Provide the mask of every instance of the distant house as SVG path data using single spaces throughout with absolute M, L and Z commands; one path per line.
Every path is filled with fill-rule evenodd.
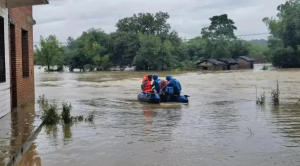
M 207 70 L 225 70 L 226 68 L 226 64 L 220 61 L 218 61 L 214 59 L 206 59 L 197 63 L 196 64 L 200 69 Z
M 238 68 L 241 69 L 253 69 L 254 58 L 253 60 L 252 58 L 245 56 L 240 56 L 237 60 L 238 64 Z
M 231 58 L 223 58 L 218 60 L 226 64 L 226 69 L 229 70 L 237 70 L 238 68 L 238 61 Z

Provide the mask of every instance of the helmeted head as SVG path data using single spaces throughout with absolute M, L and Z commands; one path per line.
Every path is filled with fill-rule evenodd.
M 169 81 L 173 78 L 172 77 L 171 75 L 167 75 L 166 78 L 167 81 Z
M 153 79 L 156 80 L 158 79 L 158 74 L 154 73 L 156 74 L 153 74 Z

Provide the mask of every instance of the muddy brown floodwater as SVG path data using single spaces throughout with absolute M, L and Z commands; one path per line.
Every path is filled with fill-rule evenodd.
M 266 166 L 280 165 L 295 166 L 300 166 L 300 105 L 294 105 L 300 97 L 300 69 L 286 70 L 279 70 L 271 69 L 267 71 L 260 70 L 261 65 L 255 65 L 255 70 L 222 71 L 214 72 L 171 72 L 181 82 L 183 89 L 182 93 L 190 96 L 190 104 L 162 104 L 158 105 L 141 103 L 137 102 L 137 93 L 139 92 L 142 76 L 149 73 L 128 71 L 124 72 L 62 73 L 43 73 L 36 68 L 36 97 L 43 94 L 49 99 L 55 99 L 60 102 L 65 101 L 70 101 L 74 107 L 73 114 L 87 114 L 95 110 L 95 119 L 93 123 L 80 123 L 69 126 L 45 126 L 29 150 L 25 155 L 20 165 L 25 166 L 41 165 L 46 166 L 79 166 L 83 165 L 124 166 L 156 166 L 160 165 L 169 166 L 210 166 L 214 165 L 227 166 L 251 166 L 255 165 Z M 281 103 L 278 107 L 271 104 L 271 90 L 276 87 L 277 78 L 279 82 Z M 266 92 L 266 106 L 256 106 L 256 92 L 255 85 L 259 94 Z M 169 73 L 163 72 L 157 72 L 162 78 Z

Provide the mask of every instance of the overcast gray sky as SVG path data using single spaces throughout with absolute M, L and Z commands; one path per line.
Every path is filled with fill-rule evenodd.
M 51 0 L 49 5 L 34 6 L 33 11 L 34 19 L 38 22 L 34 27 L 34 42 L 39 42 L 39 35 L 47 36 L 53 34 L 57 35 L 61 42 L 65 42 L 68 36 L 77 37 L 84 31 L 92 27 L 97 28 L 101 28 L 107 32 L 111 32 L 115 31 L 115 24 L 120 19 L 131 16 L 135 13 L 146 12 L 154 13 L 159 11 L 168 12 L 170 16 L 169 22 L 172 28 L 176 30 L 181 37 L 192 38 L 199 35 L 202 28 L 209 25 L 209 17 L 226 13 L 235 23 L 238 29 L 236 32 L 237 35 L 252 34 L 269 32 L 261 19 L 266 16 L 275 16 L 277 12 L 276 7 L 287 0 L 146 0 L 61 0 Z M 257 39 L 266 38 L 267 34 L 254 36 L 241 37 L 245 39 Z

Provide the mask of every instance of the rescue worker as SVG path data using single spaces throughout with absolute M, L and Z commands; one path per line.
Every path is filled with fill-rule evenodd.
M 152 93 L 153 92 L 151 83 L 152 79 L 152 75 L 145 75 L 142 82 L 141 88 L 143 92 L 148 92 Z
M 172 87 L 172 94 L 175 95 L 180 96 L 181 90 L 182 90 L 181 85 L 179 81 L 176 79 L 171 77 L 173 76 L 169 75 L 165 77 L 167 78 L 166 79 L 168 82 L 165 87 L 168 88 L 168 87 Z
M 156 93 L 160 93 L 161 87 L 160 88 L 161 81 L 162 80 L 158 79 L 158 74 L 153 74 L 153 81 L 154 79 L 152 86 L 153 88 L 154 86 L 154 91 L 155 89 Z

